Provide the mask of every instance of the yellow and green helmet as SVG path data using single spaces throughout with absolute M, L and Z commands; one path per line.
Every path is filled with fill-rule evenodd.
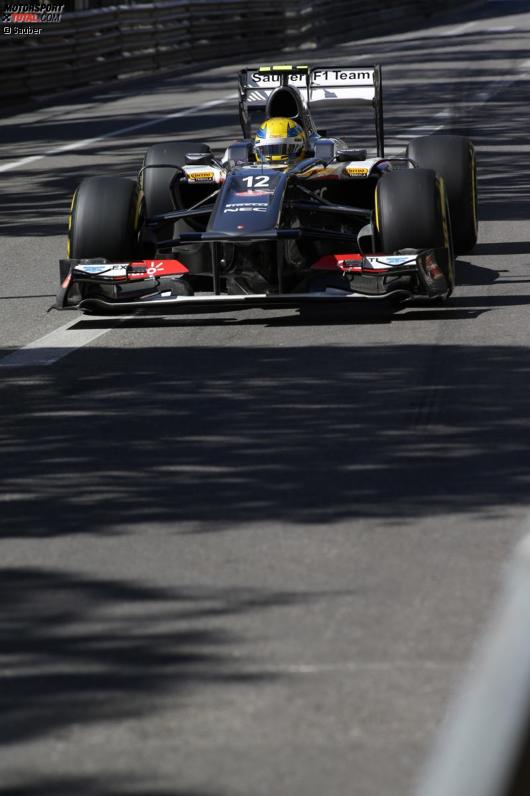
M 306 149 L 306 135 L 301 126 L 291 119 L 280 117 L 274 117 L 264 122 L 257 131 L 255 138 L 255 150 L 258 161 L 269 163 L 273 165 L 287 165 L 297 162 L 304 157 Z

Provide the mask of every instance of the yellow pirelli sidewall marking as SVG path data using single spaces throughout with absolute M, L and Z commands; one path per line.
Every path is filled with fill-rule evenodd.
M 442 177 L 438 177 L 437 179 L 439 190 L 441 208 L 442 220 L 444 246 L 449 249 L 449 230 L 448 226 L 446 208 L 447 210 L 447 204 L 444 179 Z
M 144 196 L 144 192 L 140 189 L 138 189 L 137 194 L 137 199 L 134 218 L 134 230 L 138 231 L 140 224 L 139 225 L 140 220 L 143 203 Z
M 438 177 L 437 180 L 439 188 L 439 193 L 441 205 L 442 221 L 444 244 L 448 251 L 448 263 L 451 286 L 450 284 L 451 290 L 455 283 L 454 257 L 452 249 L 450 245 L 449 228 L 447 215 L 448 205 L 446 194 L 445 182 L 442 177 Z
M 68 230 L 72 229 L 71 228 L 72 218 L 72 213 L 74 208 L 75 198 L 76 200 L 77 188 L 72 197 L 68 216 Z
M 379 202 L 378 193 L 379 183 L 378 183 L 375 190 L 375 223 L 376 229 L 379 233 L 380 230 L 379 209 Z
M 70 258 L 71 246 L 71 239 L 72 217 L 73 211 L 77 193 L 77 188 L 73 194 L 70 206 L 68 217 L 68 224 L 67 241 L 66 250 L 67 258 Z

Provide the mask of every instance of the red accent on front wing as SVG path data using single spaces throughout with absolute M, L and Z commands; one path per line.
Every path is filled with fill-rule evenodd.
M 311 268 L 316 270 L 345 271 L 344 261 L 354 261 L 358 262 L 362 261 L 363 256 L 357 253 L 353 254 L 331 254 L 323 256 L 319 260 L 312 264 Z M 346 270 L 352 270 L 352 266 L 346 266 Z M 359 270 L 361 270 L 359 265 Z
M 346 272 L 353 272 L 374 274 L 387 273 L 389 268 L 363 268 L 361 264 L 357 265 L 352 265 L 348 263 L 355 262 L 362 263 L 364 256 L 357 253 L 352 254 L 332 254 L 324 256 L 311 265 L 311 269 L 320 270 Z M 375 254 L 370 257 L 376 257 L 379 255 Z
M 147 276 L 168 276 L 189 273 L 189 269 L 182 263 L 175 259 L 152 259 L 150 260 L 135 261 L 130 263 L 130 266 L 138 267 L 142 266 L 145 268 Z

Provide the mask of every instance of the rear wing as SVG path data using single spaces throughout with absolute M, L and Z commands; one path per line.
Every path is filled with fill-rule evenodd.
M 239 74 L 239 94 L 240 114 L 245 137 L 250 137 L 248 122 L 248 110 L 263 110 L 271 93 L 280 86 L 291 86 L 297 90 L 308 113 L 313 104 L 321 102 L 346 101 L 353 103 L 370 103 L 374 106 L 378 156 L 384 157 L 384 130 L 382 82 L 380 65 L 364 68 L 325 66 L 312 68 L 306 65 L 277 65 L 242 69 Z

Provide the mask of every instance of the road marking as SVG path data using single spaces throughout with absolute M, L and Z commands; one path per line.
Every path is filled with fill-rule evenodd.
M 237 94 L 230 94 L 221 99 L 209 101 L 193 107 L 162 116 L 143 122 L 116 130 L 109 133 L 92 138 L 79 140 L 71 143 L 50 149 L 39 155 L 29 156 L 6 164 L 0 165 L 0 172 L 6 172 L 45 158 L 49 156 L 60 154 L 81 149 L 96 143 L 127 133 L 154 126 L 168 120 L 195 114 L 200 111 L 223 104 L 235 98 Z
M 281 662 L 270 664 L 250 663 L 242 661 L 238 656 L 227 656 L 223 661 L 221 668 L 217 667 L 216 671 L 231 671 L 235 669 L 242 674 L 283 675 L 316 675 L 333 673 L 338 674 L 349 674 L 367 671 L 371 672 L 392 673 L 399 669 L 407 671 L 424 670 L 443 672 L 449 672 L 462 668 L 460 662 L 425 660 L 351 661 L 312 663 L 301 662 L 297 663 Z M 206 674 L 215 670 L 212 666 L 207 664 L 194 663 L 190 670 L 196 673 Z
M 79 315 L 73 320 L 50 333 L 7 355 L 0 360 L 0 368 L 43 367 L 51 365 L 75 350 L 88 344 L 109 331 L 109 328 L 88 328 L 75 329 L 80 320 Z M 96 320 L 96 316 L 92 316 L 91 320 Z
M 479 107 L 485 104 L 503 90 L 509 87 L 523 77 L 525 71 L 530 65 L 530 60 L 521 63 L 517 68 L 517 74 L 505 79 L 503 78 L 493 81 L 488 88 L 482 90 L 467 101 L 467 105 Z M 431 134 L 437 132 L 445 127 L 445 120 L 438 124 L 433 120 L 440 119 L 450 119 L 453 115 L 453 109 L 447 108 L 434 115 L 431 124 L 425 124 L 397 134 L 395 138 L 400 139 L 404 138 L 417 137 L 427 133 Z
M 446 31 L 440 33 L 439 36 L 444 37 L 455 36 L 468 31 L 476 24 L 476 20 L 472 20 L 456 27 Z

